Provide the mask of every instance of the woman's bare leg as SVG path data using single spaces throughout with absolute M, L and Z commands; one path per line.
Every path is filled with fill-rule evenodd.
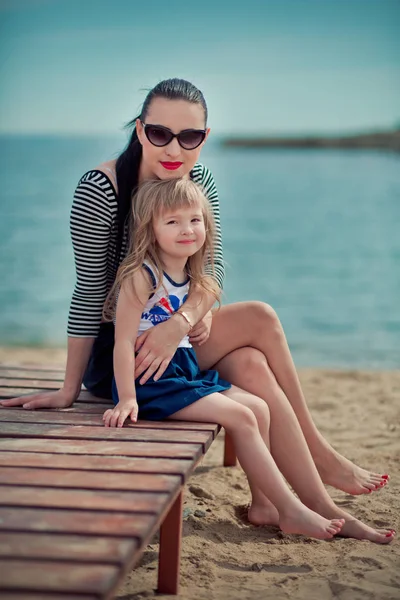
M 229 390 L 223 394 L 216 393 L 205 397 L 182 409 L 169 418 L 177 420 L 202 421 L 209 421 L 211 413 L 214 420 L 225 428 L 232 437 L 238 458 L 252 485 L 259 487 L 263 494 L 268 495 L 272 503 L 277 507 L 279 514 L 279 524 L 282 530 L 288 533 L 298 533 L 321 539 L 327 539 L 338 533 L 345 520 L 340 518 L 327 519 L 308 508 L 297 499 L 287 486 L 260 434 L 256 418 L 252 410 L 228 397 L 233 392 Z M 233 393 L 238 397 L 241 391 L 236 389 Z
M 299 422 L 314 460 L 322 479 L 326 483 L 351 494 L 369 493 L 371 489 L 379 489 L 381 483 L 388 481 L 389 477 L 367 471 L 355 465 L 335 451 L 319 432 L 313 421 L 305 400 L 282 326 L 276 314 L 270 306 L 260 302 L 243 302 L 225 306 L 214 312 L 211 334 L 206 343 L 199 347 L 195 347 L 201 369 L 217 368 L 222 377 L 266 400 L 271 379 L 269 369 L 274 379 L 289 400 Z M 245 365 L 241 365 L 242 354 L 236 361 L 235 351 L 245 347 L 250 347 L 260 351 L 265 358 L 258 369 L 257 378 L 253 380 L 250 390 Z M 236 378 L 230 377 L 233 371 Z
M 242 410 L 250 410 L 257 428 L 257 435 L 262 441 L 273 466 L 281 471 L 298 495 L 303 504 L 312 510 L 328 519 L 345 519 L 340 535 L 368 540 L 382 544 L 389 543 L 394 538 L 394 530 L 377 531 L 336 506 L 325 489 L 310 453 L 303 434 L 292 408 L 282 392 L 281 404 L 286 408 L 286 416 L 279 426 L 271 427 L 270 436 L 273 460 L 260 433 L 260 422 L 262 430 L 266 428 L 268 416 L 263 409 L 262 400 L 236 387 L 236 385 L 222 394 L 229 395 L 229 399 L 241 405 Z M 241 447 L 239 452 L 235 435 L 242 435 L 246 425 L 247 416 L 245 412 L 240 413 L 232 404 L 220 406 L 220 411 L 211 408 L 207 405 L 207 412 L 196 412 L 197 417 L 186 411 L 192 407 L 196 410 L 197 402 L 171 416 L 174 418 L 203 421 L 209 419 L 211 409 L 216 421 L 226 428 L 234 439 L 239 461 L 244 469 L 249 480 L 253 494 L 255 494 L 260 511 L 265 504 L 265 497 L 280 511 L 280 507 L 276 502 L 276 497 L 270 481 L 265 486 L 262 475 L 251 470 L 250 458 Z M 232 411 L 233 417 L 223 413 L 225 411 Z M 233 422 L 239 413 L 240 418 L 237 423 Z M 278 524 L 282 527 L 281 513 Z M 208 397 L 201 399 L 202 403 Z M 237 425 L 238 432 L 234 431 Z

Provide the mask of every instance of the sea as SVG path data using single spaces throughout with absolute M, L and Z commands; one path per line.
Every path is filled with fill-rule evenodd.
M 302 367 L 397 369 L 400 364 L 400 154 L 381 151 L 274 149 L 251 149 L 227 147 L 216 137 L 203 148 L 201 159 L 213 172 L 219 190 L 226 269 L 223 303 L 259 300 L 272 305 L 281 319 L 296 365 Z M 75 280 L 74 262 L 69 231 L 69 215 L 75 186 L 84 172 L 118 155 L 127 141 L 123 134 L 112 137 L 0 136 L 0 207 L 0 346 L 65 347 L 68 309 Z

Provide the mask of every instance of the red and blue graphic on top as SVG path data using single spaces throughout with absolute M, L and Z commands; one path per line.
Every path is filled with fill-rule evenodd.
M 186 294 L 182 300 L 174 295 L 170 295 L 166 297 L 162 297 L 149 311 L 142 313 L 142 319 L 150 321 L 154 325 L 162 322 L 168 320 L 173 313 L 177 311 L 180 307 L 187 299 L 188 295 Z

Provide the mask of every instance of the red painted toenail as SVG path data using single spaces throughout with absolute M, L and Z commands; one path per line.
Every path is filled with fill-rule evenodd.
M 388 533 L 387 532 L 386 537 L 391 537 L 395 534 L 391 533 Z
M 386 474 L 381 476 L 383 477 L 381 478 L 385 479 L 388 479 L 389 476 Z

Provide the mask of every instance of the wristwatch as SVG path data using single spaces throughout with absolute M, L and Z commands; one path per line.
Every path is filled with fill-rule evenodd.
M 189 317 L 186 312 L 178 310 L 178 311 L 175 312 L 175 314 L 181 315 L 189 325 L 191 330 L 193 327 L 193 326 L 191 322 Z

